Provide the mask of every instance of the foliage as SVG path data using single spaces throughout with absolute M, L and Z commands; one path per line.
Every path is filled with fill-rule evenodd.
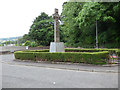
M 25 43 L 27 40 L 32 41 L 31 36 L 30 38 L 29 34 L 24 34 L 23 37 L 19 38 L 18 41 L 20 44 Z
M 64 23 L 64 25 L 62 27 L 62 31 L 64 34 L 64 38 L 66 45 L 73 46 L 79 42 L 79 38 L 81 34 L 81 29 L 80 31 L 79 25 L 80 24 L 76 23 L 76 17 L 77 17 L 79 13 L 82 8 L 82 5 L 84 4 L 80 3 L 75 2 L 77 3 L 73 2 L 70 2 L 72 3 L 64 3 L 63 5 L 62 20 Z
M 65 48 L 65 52 L 97 52 L 106 51 L 110 51 L 119 52 L 119 49 L 95 49 L 87 48 L 83 49 L 73 48 Z M 49 52 L 49 49 L 44 49 L 42 50 L 25 50 L 25 52 Z
M 49 49 L 45 49 L 43 50 L 26 50 L 23 52 L 49 52 Z
M 66 48 L 65 51 L 68 52 L 96 52 L 107 51 L 111 52 L 110 51 L 118 52 L 118 49 L 86 49 L 88 48 L 84 49 L 78 49 L 70 48 Z
M 69 0 L 70 2 L 64 2 L 63 4 L 63 8 L 61 16 L 61 20 L 65 23 L 62 25 L 60 25 L 60 40 L 63 42 L 65 42 L 65 46 L 76 47 L 90 48 L 94 48 L 96 44 L 96 23 L 97 21 L 98 37 L 98 41 L 99 47 L 114 48 L 119 48 L 120 42 L 120 27 L 119 29 L 120 23 L 120 19 L 119 15 L 120 11 L 120 3 L 116 2 L 106 2 L 108 3 L 102 2 L 72 2 Z M 20 42 L 24 42 L 28 40 L 36 43 L 39 45 L 48 46 L 50 45 L 50 42 L 52 42 L 54 38 L 54 22 L 51 16 L 49 16 L 45 13 L 43 12 L 42 14 L 37 17 L 36 18 L 31 26 L 28 34 L 24 35 Z
M 29 52 L 25 53 L 21 51 L 19 51 L 17 52 L 19 53 L 15 52 L 14 53 L 16 59 L 27 60 L 35 60 L 35 56 L 34 53 Z
M 31 42 L 30 46 L 33 47 L 35 47 L 39 45 L 35 42 Z
M 7 44 L 5 45 L 11 44 L 15 44 L 17 42 L 15 41 L 6 41 L 2 43 L 2 45 Z
M 31 44 L 32 43 L 28 40 L 27 40 L 24 45 L 25 46 L 30 46 Z
M 21 42 L 19 45 L 20 46 L 22 46 Z
M 120 60 L 120 48 L 117 53 L 118 53 L 119 58 Z
M 36 18 L 33 22 L 33 23 L 30 28 L 29 35 L 32 39 L 40 45 L 44 45 L 45 46 L 49 45 L 50 42 L 53 41 L 54 37 L 52 36 L 54 35 L 53 30 L 53 21 L 52 17 L 47 15 L 47 14 L 43 12 L 42 14 L 41 12 L 41 15 L 37 17 Z
M 117 23 L 120 21 L 118 20 L 119 18 L 117 14 L 120 12 L 120 9 L 116 9 L 119 8 L 120 8 L 120 4 L 118 3 L 100 3 L 96 2 L 94 3 L 86 3 L 83 7 L 83 9 L 79 12 L 78 19 L 79 23 L 80 21 L 79 26 L 83 29 L 81 30 L 85 30 L 84 27 L 95 27 L 95 23 L 97 19 L 98 23 L 98 34 L 99 44 L 105 44 L 109 43 L 110 44 L 112 42 L 116 43 L 118 45 L 119 42 L 120 44 L 120 38 L 118 38 L 119 36 L 118 32 L 120 31 L 119 26 Z M 90 25 L 94 24 L 93 25 L 93 26 Z
M 39 45 L 35 42 L 32 42 L 28 40 L 24 43 L 24 47 L 25 46 L 35 47 Z
M 63 53 L 57 52 L 58 53 L 43 52 L 37 52 L 31 51 L 33 52 L 25 51 L 18 51 L 14 53 L 16 59 L 27 60 L 33 60 L 40 61 L 38 60 L 43 61 L 53 61 L 62 62 L 60 61 L 65 62 L 82 63 L 97 64 L 106 64 L 107 62 L 108 55 L 108 51 L 98 52 L 91 53 L 87 52 L 67 52 Z
M 96 34 L 96 22 L 97 20 L 98 28 L 98 38 L 99 46 L 104 47 L 113 47 L 111 48 L 119 47 L 120 41 L 120 27 L 119 29 L 120 23 L 119 21 L 120 19 L 119 15 L 120 11 L 120 3 L 116 2 L 112 3 L 110 2 L 104 3 L 106 2 L 83 2 L 85 3 L 79 2 L 65 2 L 63 5 L 63 11 L 62 13 L 64 25 L 62 27 L 63 33 L 64 31 L 65 39 L 65 44 L 69 46 L 73 46 L 78 47 L 78 46 L 83 47 L 93 47 L 95 46 Z

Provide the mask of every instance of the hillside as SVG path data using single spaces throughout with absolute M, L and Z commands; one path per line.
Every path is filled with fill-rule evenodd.
M 13 41 L 18 40 L 16 39 L 23 37 L 21 36 L 17 36 L 19 37 L 14 37 L 4 38 L 0 38 L 0 43 L 4 42 L 5 41 L 9 41 L 7 40 Z

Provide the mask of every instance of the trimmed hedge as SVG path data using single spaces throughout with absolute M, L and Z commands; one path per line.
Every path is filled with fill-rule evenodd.
M 65 51 L 67 52 L 71 52 L 69 51 L 74 52 L 94 52 L 107 51 L 118 51 L 118 49 L 82 49 L 70 48 L 66 48 Z
M 17 51 L 18 52 L 14 52 L 15 57 L 16 59 L 27 60 L 35 60 L 35 54 L 33 52 L 29 52 Z
M 29 50 L 25 51 L 20 51 L 14 52 L 14 53 L 16 59 L 27 60 L 42 61 L 47 61 L 62 62 L 66 62 L 81 63 L 96 64 L 106 64 L 107 62 L 107 60 L 109 56 L 109 52 L 107 51 L 91 52 L 61 52 L 54 53 L 48 52 L 49 50 L 47 49 L 45 50 L 33 50 L 27 51 Z M 78 49 L 70 49 L 70 51 L 72 50 L 74 51 Z M 65 50 L 66 51 L 66 50 L 69 51 L 69 49 L 65 49 Z M 88 51 L 88 49 L 84 50 L 87 51 Z M 81 50 L 80 48 L 79 50 Z
M 49 49 L 44 49 L 42 50 L 25 50 L 22 52 L 49 52 Z
M 71 48 L 67 48 L 66 47 L 65 52 L 98 52 L 105 51 L 114 52 L 118 52 L 118 49 L 83 49 Z M 25 50 L 25 52 L 49 52 L 49 49 L 44 49 L 42 50 Z
M 120 59 L 120 50 L 118 50 L 117 53 Z

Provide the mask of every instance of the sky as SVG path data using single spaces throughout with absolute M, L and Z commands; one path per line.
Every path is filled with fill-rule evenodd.
M 36 17 L 40 15 L 41 12 L 44 12 L 48 14 L 48 15 L 52 15 L 54 13 L 54 9 L 57 8 L 59 9 L 59 14 L 61 14 L 62 10 L 62 6 L 63 2 L 68 1 L 66 0 L 1 0 L 0 3 L 0 38 L 6 38 L 19 36 L 23 36 L 23 35 L 28 33 L 29 31 L 29 29 L 32 24 L 32 23 Z

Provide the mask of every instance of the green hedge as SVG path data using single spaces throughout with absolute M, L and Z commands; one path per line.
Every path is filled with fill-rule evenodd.
M 120 50 L 118 50 L 117 53 L 120 58 Z
M 49 49 L 44 49 L 42 50 L 25 50 L 22 52 L 49 52 Z
M 71 48 L 66 48 L 65 51 L 67 52 L 71 52 L 69 51 L 74 52 L 94 52 L 107 51 L 118 51 L 118 49 L 83 49 Z
M 27 60 L 35 60 L 35 54 L 33 52 L 29 52 L 17 51 L 18 52 L 14 52 L 15 57 L 16 59 Z
M 61 52 L 53 53 L 47 52 L 50 50 L 31 50 L 29 51 L 18 51 L 14 53 L 16 59 L 27 60 L 43 61 L 47 61 L 62 62 L 66 62 L 81 63 L 96 64 L 106 64 L 107 62 L 108 57 L 109 53 L 108 51 L 96 52 Z
M 98 52 L 105 51 L 114 52 L 118 52 L 118 49 L 83 49 L 71 48 L 67 48 L 66 47 L 65 52 Z M 43 50 L 26 50 L 23 52 L 49 52 L 49 49 L 45 49 Z

